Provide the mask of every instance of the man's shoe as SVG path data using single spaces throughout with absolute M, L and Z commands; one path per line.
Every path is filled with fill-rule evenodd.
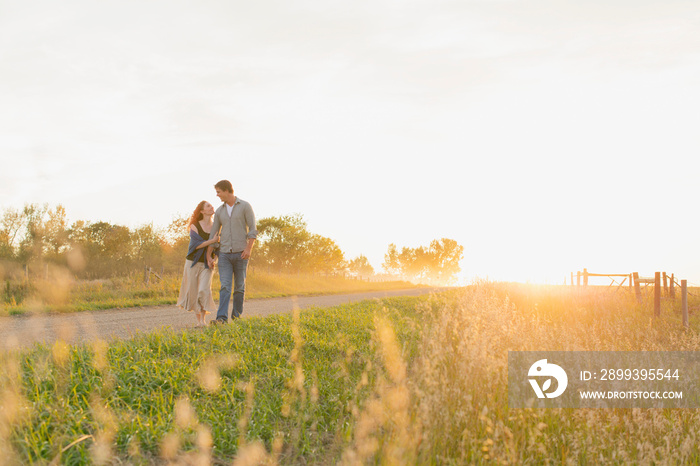
M 214 326 L 223 325 L 227 323 L 227 321 L 223 319 L 218 318 L 216 319 L 211 321 L 210 324 L 210 325 Z

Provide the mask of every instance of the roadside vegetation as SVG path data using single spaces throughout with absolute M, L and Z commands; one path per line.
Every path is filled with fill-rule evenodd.
M 697 426 L 700 422 L 698 409 L 509 409 L 507 379 L 508 350 L 575 350 L 700 351 L 697 288 L 690 297 L 691 329 L 682 329 L 678 302 L 664 301 L 661 318 L 654 319 L 647 303 L 639 305 L 631 295 L 606 289 L 479 283 L 469 287 L 420 298 L 393 298 L 277 316 L 245 319 L 228 326 L 176 332 L 161 331 L 127 340 L 69 346 L 62 342 L 2 355 L 0 378 L 0 447 L 8 464 L 44 463 L 65 464 L 504 464 L 693 464 L 700 462 Z
M 147 285 L 143 273 L 100 280 L 75 280 L 72 275 L 61 269 L 53 269 L 49 279 L 37 279 L 29 283 L 6 281 L 0 301 L 0 316 L 48 312 L 73 312 L 142 306 L 171 305 L 176 303 L 182 277 L 177 274 L 170 274 L 159 278 L 152 274 Z M 302 296 L 349 293 L 368 291 L 406 289 L 416 287 L 413 283 L 402 281 L 373 281 L 341 276 L 271 273 L 253 269 L 248 274 L 246 284 L 246 299 L 278 297 L 297 295 Z M 215 272 L 212 282 L 212 293 L 218 301 L 219 277 Z

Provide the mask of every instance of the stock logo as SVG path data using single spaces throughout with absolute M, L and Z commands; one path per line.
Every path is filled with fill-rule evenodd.
M 528 372 L 528 377 L 548 377 L 544 381 L 541 388 L 537 379 L 533 378 L 528 379 L 538 398 L 555 398 L 561 395 L 566 389 L 568 382 L 568 378 L 566 373 L 559 365 L 548 363 L 546 358 L 533 363 Z M 550 393 L 546 393 L 551 387 L 552 383 L 552 379 L 556 379 L 557 383 L 556 390 Z

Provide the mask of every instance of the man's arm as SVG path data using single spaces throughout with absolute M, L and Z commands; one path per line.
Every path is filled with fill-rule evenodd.
M 215 243 L 219 242 L 219 237 L 216 235 L 212 235 L 209 240 L 203 242 L 194 249 L 201 249 L 205 247 L 213 245 Z M 197 228 L 193 225 L 192 224 L 190 230 L 195 233 L 198 233 Z
M 214 247 L 213 245 L 209 245 L 207 248 L 206 253 L 206 258 L 209 268 L 213 268 L 214 264 L 214 260 L 212 254 Z
M 245 218 L 246 224 L 248 228 L 247 240 L 247 244 L 245 249 L 241 255 L 241 259 L 249 259 L 251 255 L 254 243 L 257 236 L 256 222 L 254 213 L 250 204 L 247 204 L 247 207 L 245 211 Z

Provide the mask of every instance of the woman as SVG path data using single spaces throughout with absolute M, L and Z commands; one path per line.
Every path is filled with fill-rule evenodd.
M 217 308 L 212 298 L 211 288 L 212 270 L 208 267 L 206 252 L 209 245 L 219 241 L 219 236 L 210 237 L 211 228 L 213 223 L 212 218 L 215 212 L 214 207 L 205 200 L 198 204 L 189 221 L 188 226 L 190 239 L 180 292 L 177 303 L 178 306 L 189 311 L 194 311 L 198 326 L 205 326 L 205 317 L 208 312 L 216 312 Z

